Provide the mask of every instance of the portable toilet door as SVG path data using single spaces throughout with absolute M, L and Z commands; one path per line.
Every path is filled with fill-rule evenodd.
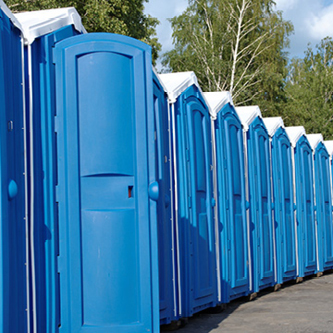
M 286 130 L 292 144 L 294 152 L 294 159 L 296 198 L 296 212 L 297 234 L 298 264 L 298 276 L 302 278 L 307 275 L 315 274 L 317 267 L 316 238 L 316 231 L 314 211 L 314 199 L 313 164 L 312 149 L 306 136 L 304 128 L 300 126 L 295 127 L 287 127 Z
M 231 96 L 229 92 L 211 92 L 203 94 L 215 119 L 216 149 L 216 157 L 218 222 L 216 232 L 219 237 L 219 252 L 217 257 L 220 259 L 220 272 L 221 296 L 219 300 L 220 303 L 227 303 L 236 298 L 249 295 L 249 253 L 248 249 L 249 241 L 249 234 L 247 214 L 247 206 L 245 181 L 244 172 L 244 151 L 242 126 L 233 104 Z
M 274 265 L 275 265 L 274 258 L 275 244 L 274 231 L 272 219 L 272 198 L 271 175 L 270 146 L 269 137 L 265 126 L 262 120 L 260 110 L 258 106 L 251 106 L 249 107 L 237 107 L 236 110 L 245 130 L 247 130 L 246 136 L 247 140 L 248 172 L 250 200 L 250 211 L 251 221 L 250 226 L 251 234 L 250 244 L 253 282 L 251 292 L 255 293 L 260 290 L 275 284 Z
M 290 141 L 285 131 L 282 118 L 278 117 L 263 118 L 266 127 L 271 138 L 272 152 L 272 170 L 274 214 L 276 245 L 276 270 L 277 284 L 281 284 L 289 280 L 296 279 L 297 275 L 296 258 L 296 230 L 294 204 L 294 191 L 292 153 L 292 149 Z
M 20 25 L 5 4 L 0 0 L 0 180 L 1 184 L 0 199 L 0 331 L 4 333 L 18 333 L 27 331 L 27 309 L 29 305 L 27 298 L 27 265 L 28 259 L 26 249 L 27 245 L 25 236 L 28 222 L 26 218 L 25 203 L 27 199 L 26 193 L 26 175 L 24 135 L 25 130 L 24 117 L 23 96 L 24 92 L 22 59 L 23 55 Z
M 333 151 L 333 141 L 331 140 L 327 140 L 329 141 L 324 141 L 324 144 L 329 154 L 329 175 L 330 181 L 329 179 L 330 187 L 331 202 L 332 208 L 332 221 L 333 219 L 333 180 L 333 165 L 332 161 Z M 333 243 L 333 240 L 332 241 Z
M 61 321 L 60 332 L 121 332 L 159 332 L 157 224 L 156 205 L 159 195 L 158 184 L 155 177 L 155 160 L 153 86 L 151 59 L 151 47 L 141 42 L 125 36 L 103 33 L 78 35 L 55 44 L 54 57 L 56 76 L 56 91 L 57 113 L 55 124 L 57 139 L 58 184 L 56 193 L 59 216 L 59 249 L 58 266 L 60 282 L 60 305 Z
M 213 211 L 214 200 L 213 195 L 212 182 L 211 125 L 209 111 L 203 97 L 195 76 L 193 72 L 163 74 L 159 76 L 168 93 L 168 106 L 171 111 L 173 127 L 173 143 L 175 186 L 175 208 L 176 216 L 175 220 L 180 252 L 178 266 L 180 270 L 180 317 L 189 317 L 199 311 L 216 305 L 216 265 Z
M 173 178 L 171 164 L 171 142 L 170 119 L 167 106 L 167 96 L 164 88 L 158 78 L 157 74 L 153 73 L 154 116 L 155 140 L 155 159 L 156 165 L 155 169 L 159 187 L 159 197 L 157 203 L 158 250 L 159 255 L 158 259 L 159 265 L 159 296 L 160 318 L 160 325 L 168 324 L 178 319 L 177 302 L 177 279 L 176 258 L 177 250 L 175 240 L 174 219 L 173 192 L 171 189 L 171 185 Z
M 333 268 L 333 233 L 332 210 L 331 185 L 330 174 L 330 155 L 327 150 L 323 141 L 323 138 L 321 134 L 309 134 L 307 137 L 314 151 L 315 188 L 316 206 L 317 237 L 318 246 L 318 271 L 322 272 Z
M 28 142 L 29 146 L 27 159 L 29 167 L 30 180 L 29 185 L 29 233 L 31 273 L 31 319 L 32 327 L 43 332 L 56 332 L 60 323 L 59 306 L 59 286 L 57 262 L 57 257 L 59 253 L 58 234 L 58 223 L 56 215 L 57 205 L 55 198 L 56 174 L 56 138 L 54 130 L 54 118 L 56 114 L 55 93 L 55 73 L 53 61 L 53 49 L 56 43 L 85 31 L 81 23 L 80 17 L 74 8 L 65 8 L 15 14 L 16 19 L 20 22 L 23 31 L 25 44 L 25 65 L 28 73 L 26 81 L 27 90 L 26 101 L 27 119 L 29 135 Z

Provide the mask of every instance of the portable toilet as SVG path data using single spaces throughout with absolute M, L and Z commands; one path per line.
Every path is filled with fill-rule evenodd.
M 48 179 L 42 205 L 53 211 L 49 213 L 51 223 L 54 217 L 53 229 L 45 229 L 38 235 L 32 228 L 35 239 L 31 244 L 53 237 L 53 244 L 45 252 L 46 302 L 48 307 L 45 317 L 55 313 L 51 324 L 46 320 L 46 331 L 77 331 L 83 329 L 88 332 L 106 329 L 111 332 L 135 332 L 142 330 L 155 332 L 159 331 L 158 308 L 158 264 L 156 208 L 159 191 L 155 169 L 154 115 L 153 104 L 153 84 L 150 46 L 128 37 L 104 33 L 74 36 L 81 31 L 68 26 L 68 18 L 60 13 L 55 19 L 45 14 L 46 21 L 60 29 L 59 20 L 65 25 L 57 36 L 34 36 L 34 41 L 30 42 L 30 35 L 26 34 L 31 95 L 29 101 L 30 126 L 35 125 L 30 132 L 31 170 L 35 185 L 31 191 L 37 191 L 41 186 L 36 177 L 43 175 Z M 44 301 L 39 285 L 34 292 L 37 317 L 33 319 L 39 325 L 40 308 L 38 303 Z M 35 250 L 36 277 L 43 274 L 42 257 Z M 34 117 L 34 106 L 39 103 L 43 105 L 39 121 Z M 38 58 L 38 51 L 33 51 L 35 42 L 39 43 L 39 37 L 43 58 Z M 41 28 L 36 31 L 52 33 L 52 29 L 47 30 L 41 22 Z M 45 146 L 35 147 L 38 135 Z M 77 17 L 71 13 L 74 27 L 78 24 Z M 36 129 L 37 121 L 41 122 L 41 134 Z M 42 88 L 31 78 L 35 76 L 41 83 Z M 39 21 L 34 19 L 33 28 Z M 46 160 L 41 163 L 39 156 Z M 53 304 L 53 294 L 57 302 Z
M 330 173 L 332 174 L 332 169 L 333 165 L 332 164 L 333 148 L 333 140 L 326 140 L 325 139 L 324 144 L 330 156 L 330 165 L 331 171 Z M 331 182 L 332 180 L 332 176 L 331 177 Z M 332 199 L 333 201 L 333 197 L 332 195 Z
M 326 148 L 321 134 L 308 134 L 307 136 L 314 153 L 314 169 L 315 191 L 315 196 L 316 212 L 315 210 L 317 232 L 318 274 L 322 272 L 333 268 L 333 232 L 332 209 L 331 187 L 330 170 L 330 155 Z
M 29 217 L 29 235 L 31 274 L 29 278 L 31 286 L 31 310 L 30 314 L 32 327 L 45 332 L 56 332 L 60 324 L 59 303 L 59 289 L 58 266 L 57 262 L 59 253 L 58 235 L 57 204 L 55 198 L 55 187 L 57 183 L 56 140 L 54 121 L 56 115 L 55 90 L 55 70 L 53 62 L 53 49 L 56 43 L 62 40 L 84 32 L 80 17 L 74 8 L 55 9 L 21 13 L 14 15 L 20 23 L 24 34 L 25 62 L 27 73 L 26 85 L 28 92 L 26 96 L 26 112 L 27 124 L 29 133 L 27 162 L 29 166 L 29 201 L 28 205 Z
M 333 169 L 332 159 L 333 153 L 333 140 L 327 140 L 325 141 L 324 142 L 325 146 L 329 154 L 330 158 L 330 178 L 331 188 L 332 206 L 332 210 L 333 208 L 333 187 L 332 183 L 333 177 L 333 173 L 332 175 Z
M 0 197 L 0 320 L 0 331 L 6 333 L 26 332 L 27 328 L 27 309 L 29 305 L 27 298 L 27 264 L 29 259 L 27 249 L 28 245 L 25 238 L 28 222 L 25 206 L 26 197 L 26 173 L 24 136 L 25 132 L 23 97 L 25 88 L 23 80 L 24 70 L 22 62 L 23 56 L 21 26 L 4 3 L 0 0 L 0 125 L 0 180 L 1 184 Z
M 245 138 L 246 164 L 246 179 L 248 179 L 249 191 L 250 213 L 250 248 L 252 271 L 252 280 L 250 284 L 250 291 L 255 294 L 260 290 L 275 284 L 275 275 L 274 271 L 275 259 L 274 261 L 275 241 L 272 217 L 272 197 L 271 174 L 270 145 L 268 133 L 261 116 L 260 110 L 258 106 L 249 106 L 247 107 L 236 107 L 236 111 L 243 125 Z
M 154 112 L 155 140 L 155 150 L 156 176 L 159 186 L 159 197 L 157 203 L 158 250 L 159 274 L 159 293 L 160 325 L 170 324 L 178 319 L 178 295 L 177 293 L 178 287 L 177 250 L 175 235 L 173 193 L 172 189 L 173 179 L 171 160 L 172 152 L 170 143 L 172 142 L 170 128 L 171 124 L 169 111 L 167 105 L 167 95 L 163 86 L 157 75 L 154 71 L 153 77 Z
M 276 276 L 277 284 L 281 284 L 289 280 L 296 279 L 297 275 L 296 262 L 296 223 L 294 205 L 294 187 L 293 174 L 292 151 L 291 143 L 285 130 L 283 121 L 281 117 L 273 117 L 269 118 L 263 118 L 267 130 L 270 137 L 271 145 L 272 175 L 275 231 L 276 243 Z
M 333 140 L 327 140 L 325 141 L 324 142 L 325 146 L 328 152 L 330 157 L 329 161 L 330 177 L 330 186 L 332 202 L 332 212 L 333 210 L 333 165 L 332 161 L 333 151 Z M 333 217 L 332 218 L 333 220 Z
M 218 266 L 220 273 L 218 277 L 218 301 L 221 303 L 227 303 L 236 298 L 249 295 L 249 264 L 248 266 L 249 254 L 248 248 L 249 240 L 249 231 L 247 213 L 247 205 L 246 190 L 244 174 L 244 153 L 242 125 L 236 112 L 231 96 L 229 92 L 207 92 L 204 96 L 211 110 L 211 113 L 215 119 L 214 125 L 216 141 L 215 147 L 216 155 L 217 208 L 218 206 L 216 233 L 218 237 L 218 244 L 220 244 L 217 254 Z
M 286 131 L 292 145 L 293 155 L 292 153 L 296 194 L 296 202 L 297 246 L 297 259 L 298 281 L 302 279 L 304 276 L 313 274 L 317 271 L 316 236 L 316 231 L 314 211 L 315 210 L 314 197 L 313 164 L 312 149 L 305 133 L 304 127 L 300 126 L 294 127 L 287 127 Z
M 212 178 L 211 129 L 211 123 L 209 111 L 194 73 L 190 72 L 162 74 L 159 76 L 168 93 L 168 107 L 170 111 L 172 124 L 172 136 L 174 187 L 175 213 L 175 227 L 177 239 L 179 246 L 179 260 L 177 264 L 180 270 L 180 294 L 179 317 L 188 317 L 199 311 L 216 305 L 216 264 L 213 207 L 215 203 L 213 197 Z

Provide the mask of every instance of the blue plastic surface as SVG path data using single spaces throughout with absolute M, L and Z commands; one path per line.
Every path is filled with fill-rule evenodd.
M 260 290 L 275 284 L 274 267 L 274 243 L 272 217 L 271 167 L 269 145 L 269 137 L 265 125 L 258 116 L 251 124 L 247 133 L 248 157 L 249 182 L 250 204 L 250 214 L 251 218 L 250 229 L 250 234 L 252 270 L 253 281 L 252 292 L 257 292 Z
M 315 221 L 314 213 L 313 160 L 312 150 L 306 137 L 303 135 L 297 142 L 295 149 L 295 164 L 296 186 L 296 202 L 297 208 L 296 213 L 297 229 L 298 251 L 298 262 L 299 270 L 298 275 L 301 277 L 315 273 L 317 269 L 316 250 L 316 244 Z
M 22 61 L 22 52 L 20 32 L 0 8 L 0 131 L 0 180 L 1 184 L 0 195 L 0 332 L 7 333 L 19 333 L 27 331 L 27 322 L 26 271 L 25 210 L 24 153 L 23 116 Z
M 333 268 L 333 238 L 332 205 L 331 190 L 330 167 L 330 158 L 324 144 L 321 141 L 316 148 L 314 156 L 315 180 L 316 205 L 317 209 L 316 214 L 317 218 L 318 238 L 318 247 L 319 269 L 320 272 L 331 269 Z
M 181 300 L 182 306 L 181 317 L 189 317 L 199 311 L 216 305 L 216 264 L 215 241 L 212 200 L 213 196 L 211 166 L 212 162 L 211 149 L 211 124 L 208 109 L 198 88 L 190 85 L 178 98 L 175 104 L 175 116 L 176 130 L 178 192 L 179 204 L 178 210 L 181 278 Z
M 57 200 L 59 204 L 59 256 L 61 324 L 59 332 L 106 332 L 122 333 L 150 331 L 158 332 L 159 324 L 156 202 L 148 198 L 148 187 L 155 179 L 155 160 L 153 94 L 151 60 L 151 50 L 146 44 L 125 36 L 100 33 L 75 36 L 58 43 L 54 50 L 56 73 L 57 111 L 56 124 L 57 134 L 58 173 Z
M 78 34 L 72 26 L 68 26 L 38 38 L 31 45 L 32 82 L 33 102 L 33 110 L 29 110 L 29 102 L 27 102 L 27 120 L 33 111 L 34 187 L 34 236 L 36 279 L 37 329 L 43 332 L 57 332 L 60 324 L 59 303 L 59 281 L 57 263 L 57 257 L 59 253 L 58 235 L 57 204 L 55 198 L 55 187 L 57 183 L 56 138 L 54 126 L 54 118 L 56 114 L 55 91 L 55 71 L 53 61 L 53 48 L 57 42 Z M 28 67 L 28 58 L 26 57 L 26 67 Z
M 274 199 L 275 207 L 274 211 L 276 243 L 276 251 L 277 283 L 280 284 L 289 280 L 295 279 L 297 275 L 296 266 L 296 234 L 295 225 L 294 202 L 293 172 L 292 157 L 292 151 L 291 144 L 285 130 L 281 126 L 276 132 L 272 139 L 272 165 L 273 179 Z
M 159 293 L 160 321 L 161 325 L 166 324 L 178 319 L 177 302 L 177 274 L 175 264 L 176 257 L 174 222 L 173 218 L 174 212 L 174 205 L 172 201 L 171 185 L 170 162 L 171 158 L 170 154 L 169 121 L 167 102 L 167 96 L 156 75 L 154 73 L 153 78 L 153 84 L 155 127 L 155 150 L 156 176 L 159 186 L 159 196 L 157 204 L 158 237 L 159 259 Z
M 226 303 L 235 298 L 248 295 L 249 291 L 248 241 L 248 231 L 244 168 L 244 154 L 243 133 L 241 123 L 233 106 L 228 103 L 218 114 L 215 124 L 216 140 L 218 195 L 220 246 L 222 303 Z

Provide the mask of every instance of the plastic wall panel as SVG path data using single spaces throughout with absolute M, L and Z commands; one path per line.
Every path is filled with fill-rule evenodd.
M 19 30 L 14 27 L 9 19 L 0 9 L 0 180 L 1 184 L 0 197 L 0 331 L 5 333 L 13 332 L 26 332 L 27 326 L 26 270 L 25 214 L 25 192 L 24 169 L 23 103 L 22 74 L 22 51 L 20 34 Z
M 248 145 L 249 191 L 250 189 L 250 210 L 251 222 L 250 226 L 251 234 L 251 250 L 253 282 L 253 288 L 252 292 L 258 292 L 259 290 L 275 284 L 274 275 L 274 243 L 272 219 L 271 174 L 271 167 L 269 147 L 269 138 L 265 127 L 261 119 L 257 117 L 251 124 L 249 128 L 247 141 Z
M 294 212 L 293 191 L 293 178 L 292 155 L 291 145 L 287 135 L 283 128 L 279 128 L 276 132 L 272 139 L 272 164 L 273 178 L 274 198 L 275 210 L 274 208 L 275 218 L 276 237 L 277 269 L 277 283 L 282 283 L 296 278 L 296 251 L 295 228 Z
M 31 59 L 26 58 L 26 67 L 28 67 L 28 61 L 31 61 L 32 75 L 32 93 L 33 109 L 29 110 L 29 99 L 27 103 L 27 119 L 31 111 L 33 115 L 33 157 L 34 167 L 33 174 L 34 182 L 33 186 L 34 200 L 33 214 L 34 218 L 34 249 L 36 273 L 36 290 L 37 322 L 36 327 L 44 332 L 57 332 L 60 323 L 59 304 L 59 283 L 57 263 L 57 257 L 59 253 L 58 234 L 57 207 L 55 196 L 56 177 L 57 173 L 56 140 L 54 125 L 54 118 L 56 114 L 55 91 L 55 70 L 53 62 L 53 48 L 57 42 L 78 34 L 71 25 L 47 35 L 37 38 L 31 46 Z
M 295 163 L 296 185 L 296 199 L 297 211 L 296 215 L 297 227 L 298 249 L 299 267 L 299 276 L 302 277 L 315 273 L 317 268 L 316 255 L 316 240 L 314 208 L 313 167 L 313 162 L 312 151 L 308 141 L 304 135 L 298 141 L 295 150 Z
M 330 165 L 330 157 L 323 143 L 319 143 L 315 151 L 314 159 L 315 177 L 315 183 L 316 203 L 317 211 L 316 211 L 318 231 L 318 248 L 319 270 L 320 272 L 333 268 L 333 231 L 331 197 Z
M 218 184 L 218 194 L 220 245 L 222 296 L 222 303 L 227 303 L 231 300 L 249 294 L 249 289 L 248 244 L 248 231 L 246 209 L 246 199 L 244 169 L 244 157 L 243 134 L 241 123 L 233 107 L 229 103 L 217 114 L 216 127 L 217 176 Z
M 211 140 L 211 124 L 208 109 L 197 87 L 191 86 L 180 96 L 175 104 L 176 135 L 177 145 L 177 164 L 179 211 L 178 221 L 179 225 L 179 231 L 181 279 L 182 317 L 188 317 L 199 311 L 216 305 L 216 264 L 215 241 L 213 214 L 213 204 Z
M 163 89 L 154 73 L 153 80 L 154 98 L 155 134 L 156 178 L 159 184 L 159 198 L 157 202 L 158 236 L 159 258 L 159 275 L 160 319 L 160 324 L 168 324 L 178 318 L 177 311 L 177 291 L 176 270 L 175 263 L 176 257 L 174 221 L 172 217 L 174 216 L 174 206 L 172 201 L 171 184 L 171 164 L 170 147 L 168 110 L 167 97 Z
M 156 202 L 148 198 L 158 199 L 154 166 L 147 161 L 155 161 L 152 72 L 150 49 L 147 45 L 127 37 L 110 34 L 90 34 L 73 37 L 57 44 L 54 55 L 56 69 L 58 141 L 58 181 L 57 196 L 59 203 L 59 257 L 61 320 L 60 332 L 128 332 L 159 331 L 158 285 L 156 211 Z

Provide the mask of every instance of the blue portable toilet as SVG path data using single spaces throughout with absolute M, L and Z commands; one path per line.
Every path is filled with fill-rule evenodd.
M 158 75 L 154 71 L 153 77 L 154 112 L 155 140 L 155 148 L 156 176 L 159 186 L 159 197 L 157 203 L 158 252 L 159 270 L 159 292 L 160 322 L 161 326 L 178 320 L 178 298 L 177 269 L 176 265 L 177 259 L 177 251 L 175 235 L 173 193 L 172 188 L 173 178 L 171 162 L 172 151 L 171 148 L 171 133 L 170 128 L 171 124 L 169 111 L 167 105 L 167 95 Z
M 272 217 L 272 197 L 271 174 L 270 145 L 268 133 L 262 119 L 260 110 L 258 106 L 250 106 L 246 107 L 236 107 L 237 113 L 243 125 L 246 142 L 245 151 L 247 151 L 246 157 L 247 165 L 246 176 L 249 186 L 250 220 L 250 247 L 252 271 L 252 283 L 250 280 L 250 291 L 255 294 L 260 290 L 275 284 L 275 275 L 274 271 L 275 261 L 275 241 Z
M 31 309 L 29 313 L 32 328 L 46 332 L 56 332 L 60 324 L 59 303 L 59 282 L 57 260 L 59 253 L 58 235 L 57 204 L 55 198 L 55 187 L 57 183 L 56 140 L 54 125 L 54 118 L 56 114 L 55 91 L 55 70 L 53 62 L 53 49 L 56 43 L 62 40 L 86 31 L 75 8 L 63 8 L 31 12 L 19 13 L 14 16 L 20 22 L 24 36 L 25 51 L 26 83 L 27 91 L 26 98 L 27 140 L 27 163 L 29 167 L 29 200 L 28 205 L 29 225 L 30 289 L 30 301 Z
M 333 232 L 332 209 L 330 165 L 330 155 L 326 148 L 321 134 L 308 134 L 307 137 L 314 153 L 314 169 L 315 191 L 315 195 L 316 213 L 315 211 L 317 232 L 318 274 L 320 275 L 323 271 L 328 270 L 333 268 Z
M 168 96 L 168 107 L 170 111 L 172 124 L 172 136 L 174 187 L 176 241 L 179 245 L 179 252 L 177 266 L 179 270 L 179 317 L 189 317 L 199 311 L 216 305 L 216 268 L 215 239 L 213 213 L 213 207 L 215 203 L 213 196 L 212 179 L 211 126 L 210 114 L 195 75 L 192 71 L 180 73 L 160 74 L 160 78 L 167 90 Z
M 332 207 L 332 211 L 333 209 L 333 184 L 332 186 L 333 180 L 333 166 L 332 162 L 333 152 L 333 140 L 325 140 L 324 143 L 327 150 L 329 154 L 330 158 L 330 177 L 331 189 Z
M 326 140 L 325 139 L 324 144 L 329 154 L 330 158 L 330 173 L 331 185 L 332 183 L 332 176 L 333 166 L 332 162 L 333 150 L 333 140 Z M 333 200 L 333 195 L 331 195 L 332 197 L 332 202 Z M 332 189 L 333 191 L 333 186 Z
M 325 141 L 324 142 L 325 146 L 329 154 L 329 166 L 330 184 L 331 196 L 332 212 L 333 210 L 333 165 L 332 161 L 333 153 L 333 140 L 327 140 Z M 333 220 L 333 215 L 332 218 Z
M 272 176 L 273 188 L 274 216 L 276 244 L 276 276 L 277 284 L 281 284 L 289 280 L 296 279 L 297 275 L 296 262 L 296 230 L 294 204 L 294 187 L 293 174 L 292 151 L 291 143 L 285 130 L 283 121 L 281 117 L 272 117 L 270 118 L 263 118 L 267 130 L 270 137 L 271 145 Z
M 28 244 L 25 237 L 29 222 L 25 209 L 26 195 L 27 167 L 25 163 L 25 130 L 23 98 L 25 88 L 23 80 L 24 70 L 23 65 L 22 28 L 5 4 L 0 0 L 0 126 L 0 180 L 1 184 L 0 197 L 0 331 L 6 333 L 18 333 L 27 331 L 27 309 L 30 305 L 27 301 L 27 264 L 29 259 L 27 255 Z
M 218 281 L 218 299 L 219 303 L 227 303 L 236 298 L 248 295 L 249 291 L 249 252 L 248 248 L 249 242 L 249 234 L 247 208 L 246 189 L 244 167 L 244 156 L 243 133 L 242 126 L 234 106 L 231 96 L 229 92 L 207 92 L 204 96 L 211 110 L 212 116 L 215 120 L 213 124 L 213 132 L 215 139 L 213 143 L 216 171 L 217 196 L 217 202 L 218 212 L 216 213 L 217 221 L 216 232 L 220 246 L 217 251 L 217 259 L 219 263 L 220 278 Z
M 312 149 L 305 133 L 304 127 L 300 126 L 294 127 L 287 127 L 286 131 L 292 145 L 293 155 L 292 153 L 296 195 L 296 201 L 297 247 L 297 273 L 298 277 L 295 281 L 301 281 L 303 277 L 313 274 L 317 272 L 317 250 L 315 217 L 314 213 L 315 209 L 314 194 L 313 160 Z
M 57 115 L 54 122 L 57 135 L 57 165 L 58 173 L 56 194 L 59 216 L 59 248 L 58 265 L 60 284 L 60 332 L 97 331 L 114 333 L 159 332 L 158 262 L 156 204 L 159 197 L 159 187 L 156 178 L 156 171 L 154 129 L 153 82 L 151 60 L 151 49 L 147 44 L 126 36 L 104 33 L 76 35 L 56 43 L 54 51 L 56 98 Z

